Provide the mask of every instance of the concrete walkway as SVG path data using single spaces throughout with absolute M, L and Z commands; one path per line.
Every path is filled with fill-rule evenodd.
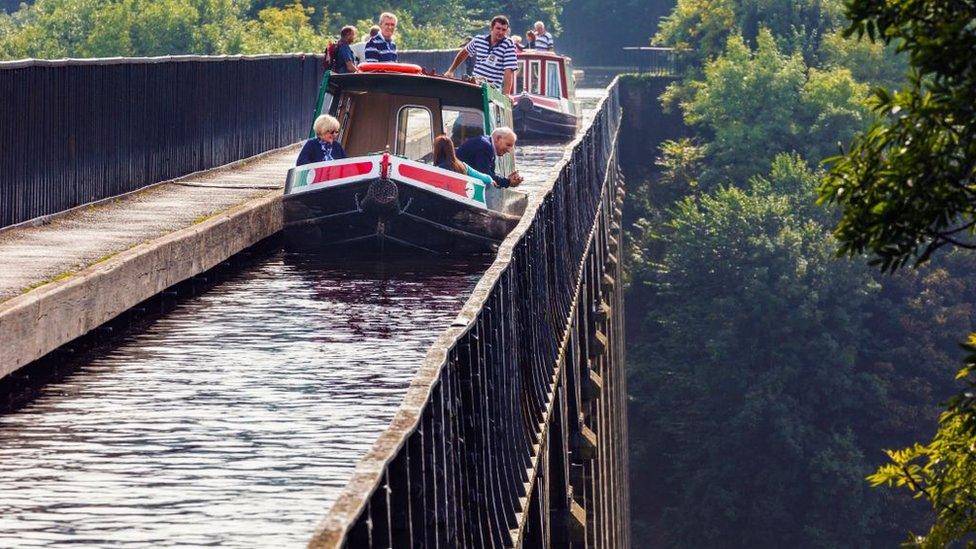
M 175 284 L 211 268 L 236 253 L 281 230 L 281 188 L 298 152 L 298 144 L 215 169 L 198 173 L 114 199 L 61 214 L 43 224 L 9 229 L 0 233 L 0 379 L 100 325 L 142 301 Z
M 212 170 L 198 173 L 121 197 L 59 215 L 47 224 L 14 228 L 0 233 L 0 304 L 44 283 L 65 278 L 121 252 L 200 222 L 219 212 L 272 192 L 280 192 L 288 169 L 293 166 L 299 148 L 292 146 Z

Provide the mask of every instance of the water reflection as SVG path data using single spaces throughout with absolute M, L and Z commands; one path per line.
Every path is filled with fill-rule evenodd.
M 129 335 L 93 359 L 79 357 L 79 364 L 64 364 L 72 373 L 41 386 L 32 401 L 0 418 L 0 546 L 30 547 L 65 541 L 77 546 L 130 545 L 276 547 L 302 545 L 361 457 L 390 420 L 428 346 L 453 319 L 486 265 L 483 261 L 325 259 L 276 252 L 247 270 L 184 302 L 139 333 Z

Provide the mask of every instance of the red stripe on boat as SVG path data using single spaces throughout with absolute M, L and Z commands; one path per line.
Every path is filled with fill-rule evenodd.
M 453 177 L 440 172 L 429 170 L 406 164 L 400 164 L 398 167 L 399 172 L 402 176 L 421 181 L 435 187 L 463 196 L 467 196 L 466 191 L 467 181 L 457 177 Z
M 329 165 L 316 168 L 313 183 L 314 184 L 320 183 L 332 180 L 363 175 L 368 174 L 372 169 L 374 163 L 367 161 L 338 165 Z

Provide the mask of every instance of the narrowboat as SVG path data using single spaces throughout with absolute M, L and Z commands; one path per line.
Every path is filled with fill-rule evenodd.
M 517 55 L 519 68 L 516 77 L 514 94 L 511 98 L 513 103 L 514 129 L 520 138 L 541 139 L 568 139 L 574 137 L 580 125 L 580 106 L 575 97 L 575 79 L 570 58 L 543 50 L 525 50 Z
M 490 86 L 425 73 L 416 65 L 385 63 L 363 63 L 358 74 L 325 74 L 313 119 L 326 112 L 340 120 L 338 139 L 348 158 L 294 167 L 289 171 L 283 197 L 285 243 L 288 247 L 301 249 L 339 247 L 344 250 L 395 251 L 399 249 L 439 254 L 492 252 L 518 222 L 528 202 L 525 193 L 484 184 L 480 180 L 432 165 L 433 138 L 446 133 L 458 147 L 469 138 L 489 134 L 497 127 L 512 125 L 511 99 Z M 512 153 L 498 159 L 497 172 L 506 176 L 516 169 Z

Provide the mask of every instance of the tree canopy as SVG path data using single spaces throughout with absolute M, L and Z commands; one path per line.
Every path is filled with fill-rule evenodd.
M 906 32 L 882 38 L 884 26 L 862 19 L 865 39 L 858 39 L 858 19 L 846 20 L 846 9 L 886 5 L 938 26 L 929 8 L 946 17 L 964 4 L 864 1 L 709 0 L 679 2 L 656 36 L 660 43 L 688 48 L 698 63 L 664 95 L 665 107 L 679 110 L 692 135 L 663 143 L 651 178 L 636 187 L 631 205 L 640 218 L 633 226 L 629 344 L 634 509 L 651 509 L 636 516 L 636 542 L 665 546 L 891 546 L 905 539 L 905 532 L 926 533 L 936 516 L 935 529 L 912 542 L 939 546 L 972 533 L 971 469 L 967 469 L 976 414 L 971 397 L 957 396 L 940 418 L 940 406 L 958 389 L 951 377 L 964 355 L 956 341 L 976 326 L 976 256 L 955 250 L 914 269 L 885 276 L 868 261 L 835 227 L 852 214 L 843 202 L 859 195 L 850 176 L 833 201 L 822 198 L 845 161 L 864 164 L 865 172 L 897 182 L 896 174 L 847 145 L 910 116 L 906 105 L 895 113 L 875 106 L 881 87 L 893 96 L 918 88 L 932 93 L 917 116 L 931 115 L 930 124 L 954 131 L 960 142 L 939 138 L 947 165 L 960 166 L 958 143 L 970 145 L 972 101 L 960 100 L 950 119 L 933 101 L 936 85 L 949 97 L 967 97 L 958 85 L 917 68 Z M 971 76 L 971 11 L 966 24 L 917 31 L 917 40 L 961 38 L 928 60 L 965 58 L 954 66 Z M 882 448 L 910 445 L 942 425 L 933 443 L 884 454 Z M 896 230 L 907 225 L 892 215 L 876 226 Z M 872 483 L 911 488 L 872 490 L 865 479 L 873 470 Z M 629 174 L 642 172 L 630 166 L 643 160 L 637 155 L 623 164 Z M 917 180 L 902 180 L 900 192 L 911 193 Z M 828 161 L 843 147 L 852 154 Z M 970 369 L 963 371 L 970 384 L 976 378 Z M 925 207 L 905 207 L 920 216 Z
M 844 214 L 835 231 L 843 251 L 851 255 L 869 252 L 883 270 L 894 270 L 911 261 L 923 262 L 945 244 L 974 248 L 976 229 L 976 123 L 976 25 L 976 1 L 905 0 L 880 2 L 852 1 L 848 10 L 853 22 L 845 32 L 893 43 L 908 55 L 912 71 L 904 90 L 876 89 L 870 105 L 883 118 L 853 141 L 846 153 L 831 159 L 831 170 L 820 189 L 821 201 L 840 206 Z
M 976 72 L 972 53 L 976 48 L 976 1 L 943 2 L 935 0 L 853 0 L 846 6 L 851 22 L 845 33 L 894 46 L 907 53 L 911 69 L 907 86 L 899 90 L 877 89 L 871 104 L 882 117 L 870 130 L 856 138 L 845 153 L 830 159 L 830 171 L 819 188 L 820 201 L 840 206 L 842 214 L 834 232 L 848 256 L 867 252 L 882 270 L 894 272 L 910 262 L 917 266 L 932 260 L 934 253 L 941 248 L 973 249 L 976 223 L 976 180 Z M 966 386 L 949 401 L 939 420 L 938 429 L 930 442 L 887 452 L 890 461 L 869 477 L 873 484 L 901 487 L 929 503 L 936 517 L 924 534 L 914 530 L 908 542 L 921 547 L 943 547 L 965 542 L 971 547 L 976 528 L 976 454 L 972 451 L 976 442 L 976 334 L 971 334 L 965 348 L 969 353 L 966 363 L 956 376 Z

